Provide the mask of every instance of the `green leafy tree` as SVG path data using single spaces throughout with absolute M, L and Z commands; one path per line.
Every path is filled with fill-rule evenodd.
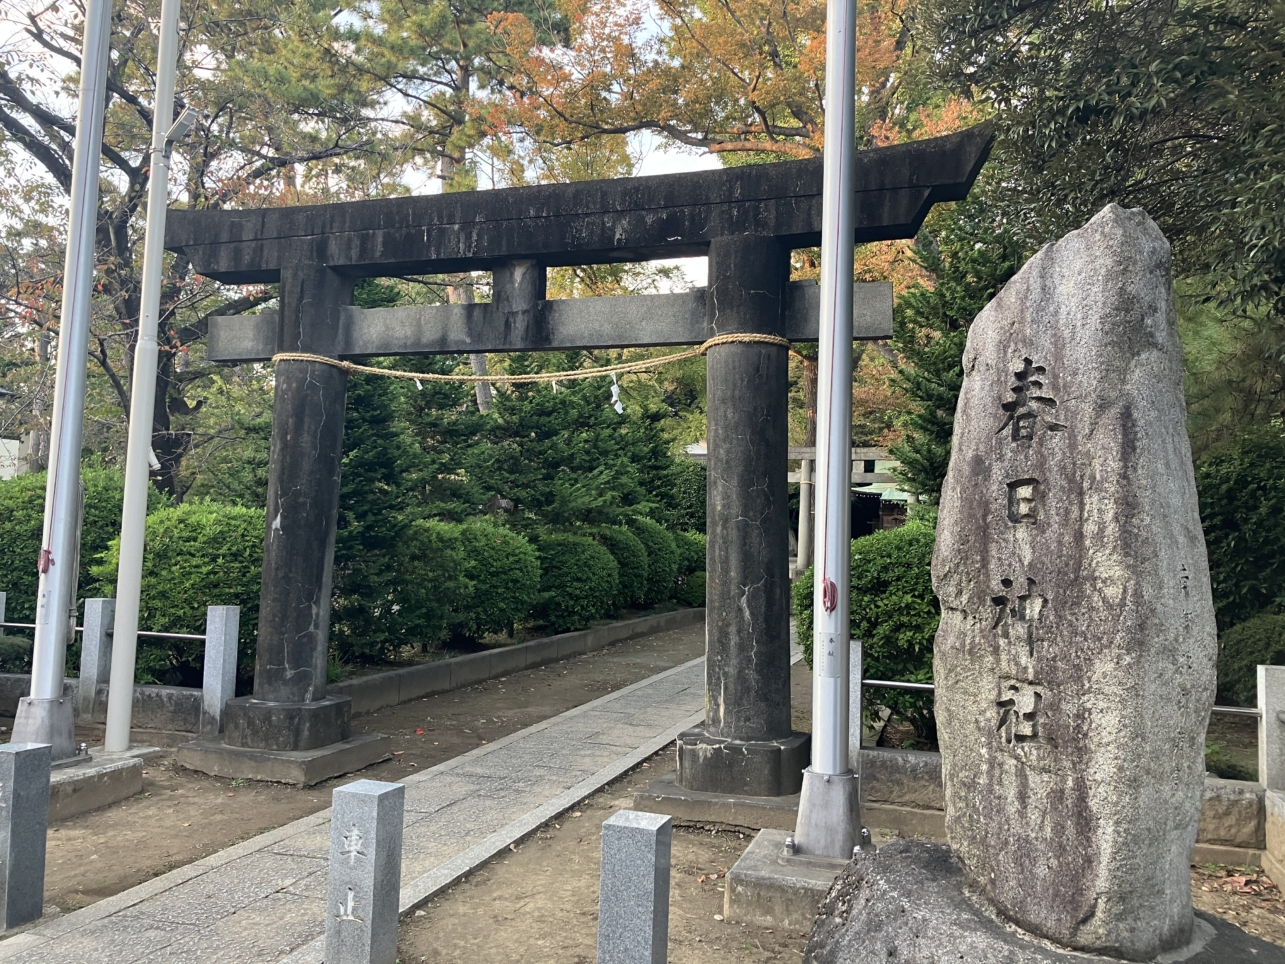
M 1009 188 L 1024 235 L 1039 244 L 1083 224 L 1108 202 L 1146 209 L 1173 245 L 1177 274 L 1206 279 L 1207 297 L 1225 304 L 1251 303 L 1285 309 L 1285 125 L 1285 6 L 1275 0 L 1138 0 L 1101 4 L 1047 0 L 924 0 L 920 17 L 936 78 L 949 89 L 977 99 L 994 115 L 1002 140 L 999 153 L 1010 166 Z
M 1280 610 L 1285 604 L 1285 440 L 1278 425 L 1275 430 L 1243 436 L 1235 445 L 1204 458 L 1197 467 L 1196 479 L 1202 523 L 1209 556 L 1211 582 L 1218 625 L 1223 632 L 1265 610 Z
M 957 204 L 917 240 L 917 260 L 932 275 L 932 285 L 916 283 L 896 301 L 893 345 L 900 358 L 894 383 L 911 401 L 911 409 L 902 416 L 903 440 L 889 449 L 902 466 L 896 473 L 908 490 L 935 502 L 948 469 L 955 411 L 963 380 L 962 360 L 969 327 L 975 317 L 1016 272 L 1021 262 L 1021 247 L 1011 230 L 998 218 L 984 189 Z
M 349 379 L 335 555 L 332 634 L 338 654 L 344 662 L 384 657 L 401 642 L 396 614 L 405 578 L 396 558 L 399 540 L 414 517 L 414 500 L 421 472 L 421 450 L 415 443 L 400 406 L 405 383 L 374 375 L 358 375 Z

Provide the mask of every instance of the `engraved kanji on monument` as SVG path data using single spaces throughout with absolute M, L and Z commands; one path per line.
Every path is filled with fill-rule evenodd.
M 333 794 L 325 944 L 325 961 L 329 964 L 393 964 L 397 958 L 397 928 L 399 907 L 405 786 L 366 779 L 337 788 Z
M 1193 924 L 1188 864 L 1197 828 L 1204 774 L 1203 742 L 1214 691 L 1216 634 L 1185 419 L 1182 352 L 1176 327 L 1168 243 L 1145 213 L 1111 205 L 1081 229 L 1042 249 L 976 319 L 969 334 L 949 472 L 941 498 L 933 576 L 943 611 L 935 648 L 936 709 L 943 759 L 949 841 L 972 883 L 1013 923 L 1061 945 L 1142 960 L 1188 942 Z

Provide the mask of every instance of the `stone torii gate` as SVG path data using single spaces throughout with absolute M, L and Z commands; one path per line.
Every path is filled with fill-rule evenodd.
M 817 339 L 820 290 L 812 283 L 789 283 L 789 251 L 820 242 L 822 166 L 819 159 L 705 172 L 250 211 L 171 211 L 166 248 L 184 253 L 198 273 L 227 284 L 280 283 L 279 311 L 211 319 L 207 356 L 226 363 L 264 360 L 286 351 L 341 357 L 582 349 L 699 344 L 715 334 L 760 333 L 804 341 Z M 770 796 L 797 792 L 808 754 L 807 736 L 791 732 L 788 637 L 787 349 L 775 344 L 733 343 L 712 347 L 707 354 L 708 462 L 707 722 L 679 738 L 680 783 L 689 790 Z M 185 764 L 217 774 L 312 782 L 366 765 L 387 755 L 387 737 L 351 734 L 349 698 L 325 695 L 330 601 L 347 375 L 341 368 L 315 362 L 282 359 L 276 370 L 263 576 L 253 696 L 228 701 L 223 739 L 189 744 L 180 753 Z M 990 151 L 990 130 L 978 127 L 956 135 L 857 153 L 857 242 L 914 237 L 933 203 L 963 199 Z M 545 301 L 546 267 L 707 255 L 709 287 L 685 294 Z M 491 304 L 365 309 L 350 306 L 358 278 L 491 270 L 494 296 Z M 891 286 L 861 285 L 855 300 L 854 337 L 890 336 Z

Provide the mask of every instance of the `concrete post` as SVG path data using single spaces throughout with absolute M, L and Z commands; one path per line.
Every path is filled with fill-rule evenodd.
M 224 711 L 227 701 L 235 697 L 238 649 L 240 606 L 209 606 L 207 611 L 203 672 L 201 737 L 213 737 L 222 731 Z
M 96 697 L 98 684 L 108 682 L 111 667 L 115 610 L 115 598 L 94 598 L 85 600 L 84 624 L 78 688 L 78 715 L 82 724 L 93 723 L 96 711 Z
M 43 913 L 46 849 L 50 787 L 51 747 L 46 744 L 10 743 L 0 745 L 0 932 L 39 919 Z
M 714 346 L 707 355 L 708 442 L 706 723 L 678 737 L 678 782 L 684 789 L 736 795 L 779 796 L 798 792 L 810 750 L 807 735 L 791 733 L 789 630 L 787 439 L 787 348 L 774 344 L 737 343 Z M 781 334 L 783 296 L 788 277 L 788 250 L 771 237 L 743 236 L 714 239 L 709 248 L 707 314 L 709 335 L 737 332 Z
M 1277 716 L 1285 709 L 1285 666 L 1269 666 L 1259 665 L 1257 669 L 1258 707 L 1260 712 L 1258 740 L 1258 760 L 1259 782 L 1268 790 L 1285 790 L 1285 722 Z
M 603 823 L 602 838 L 597 964 L 667 964 L 672 832 L 672 818 L 667 815 L 621 810 Z
M 813 475 L 813 460 L 804 458 L 800 464 L 800 491 L 796 565 L 795 570 L 800 577 L 808 569 L 812 561 L 812 508 L 814 484 Z
M 4 592 L 0 592 L 0 623 L 5 623 L 5 618 L 6 602 L 7 594 Z M 0 634 L 4 634 L 1 631 Z
M 343 741 L 350 735 L 350 699 L 326 696 L 331 581 L 340 481 L 347 374 L 330 364 L 290 360 L 276 365 L 266 531 L 253 698 L 232 699 L 225 706 L 225 742 L 231 746 L 264 750 L 309 750 Z M 302 260 L 281 269 L 277 351 L 337 356 L 340 335 L 340 308 L 351 301 L 354 282 L 317 263 Z
M 327 964 L 394 964 L 397 959 L 397 930 L 400 889 L 402 837 L 405 785 L 368 780 L 361 780 L 334 790 L 332 802 L 332 822 L 324 958 Z

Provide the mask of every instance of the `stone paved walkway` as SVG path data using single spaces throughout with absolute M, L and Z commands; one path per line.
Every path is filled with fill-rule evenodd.
M 704 659 L 698 658 L 407 778 L 401 901 L 402 912 L 417 906 L 508 846 L 673 741 L 680 731 L 701 721 L 704 715 Z M 171 872 L 139 886 L 0 942 L 0 961 L 27 964 L 179 962 L 183 964 L 320 964 L 331 815 L 327 809 Z

